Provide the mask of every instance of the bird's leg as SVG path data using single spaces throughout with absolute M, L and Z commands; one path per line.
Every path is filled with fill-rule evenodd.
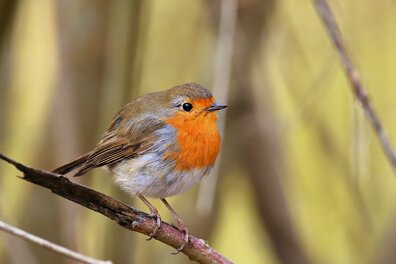
M 170 205 L 164 198 L 160 200 L 165 204 L 165 205 L 171 213 L 172 215 L 176 220 L 178 224 L 178 229 L 182 231 L 185 234 L 184 239 L 184 243 L 176 250 L 178 251 L 172 254 L 177 254 L 182 251 L 185 246 L 188 242 L 189 236 L 188 230 L 186 226 L 181 219 Z
M 146 240 L 151 240 L 152 238 L 156 236 L 156 234 L 159 229 L 161 225 L 161 218 L 159 214 L 157 209 L 142 195 L 140 194 L 137 195 L 149 209 L 150 211 L 150 215 L 156 220 L 156 224 L 154 229 L 152 233 L 150 234 L 148 239 Z

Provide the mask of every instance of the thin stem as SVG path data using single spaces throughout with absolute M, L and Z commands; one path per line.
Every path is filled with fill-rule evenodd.
M 93 264 L 111 264 L 111 261 L 104 261 L 95 259 L 81 254 L 61 246 L 48 241 L 44 239 L 31 234 L 27 232 L 12 226 L 0 221 L 0 230 L 12 235 L 19 237 L 30 242 L 32 242 L 40 246 L 48 249 L 66 257 L 82 263 Z
M 219 102 L 226 103 L 228 97 L 230 85 L 229 86 L 232 67 L 232 57 L 234 49 L 235 36 L 237 21 L 237 10 L 238 0 L 222 0 L 220 14 L 219 31 L 215 56 L 213 84 L 213 93 Z M 217 162 L 210 176 L 205 179 L 200 186 L 196 208 L 198 212 L 202 217 L 206 217 L 211 214 L 213 207 L 219 171 L 219 162 Z M 226 119 L 226 112 L 224 112 L 219 120 L 218 124 L 220 132 L 223 133 Z M 221 156 L 217 158 L 220 160 Z
M 360 74 L 352 62 L 345 46 L 343 38 L 333 14 L 326 0 L 315 0 L 315 5 L 317 12 L 324 24 L 329 36 L 337 51 L 351 86 L 352 91 L 356 98 L 359 102 L 363 109 L 367 118 L 372 126 L 380 142 L 384 152 L 391 164 L 394 173 L 396 174 L 396 155 L 388 137 L 385 132 L 384 128 L 378 116 L 372 107 L 364 87 L 361 81 Z

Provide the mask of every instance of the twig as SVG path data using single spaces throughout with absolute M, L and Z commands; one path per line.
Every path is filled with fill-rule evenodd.
M 83 255 L 79 253 L 58 245 L 36 236 L 17 228 L 0 221 L 0 229 L 9 234 L 14 235 L 23 239 L 37 244 L 48 249 L 57 253 L 64 256 L 82 263 L 93 264 L 111 264 L 111 261 L 105 261 L 99 260 Z
M 384 128 L 379 118 L 373 109 L 370 102 L 365 89 L 361 81 L 360 74 L 354 66 L 345 47 L 344 41 L 336 21 L 326 0 L 315 0 L 315 6 L 319 15 L 323 21 L 330 38 L 337 50 L 345 71 L 350 82 L 353 93 L 358 101 L 359 101 L 369 121 L 378 137 L 383 149 L 391 164 L 394 173 L 396 173 L 396 155 L 385 132 Z
M 69 200 L 79 204 L 97 212 L 113 220 L 123 227 L 127 229 L 147 235 L 153 232 L 156 221 L 151 216 L 110 197 L 101 193 L 79 184 L 72 182 L 67 178 L 63 176 L 42 170 L 38 170 L 28 167 L 5 156 L 0 153 L 0 159 L 14 165 L 20 171 L 24 174 L 22 179 L 49 189 L 54 193 Z M 186 255 L 192 260 L 202 263 L 233 263 L 207 245 L 204 240 L 189 235 L 189 241 L 182 251 Z M 162 222 L 155 239 L 160 241 L 176 249 L 184 243 L 184 233 L 168 223 Z
M 232 56 L 233 54 L 237 21 L 237 12 L 238 0 L 222 0 L 221 3 L 219 29 L 214 66 L 213 92 L 216 96 L 217 100 L 223 103 L 226 103 L 228 97 L 230 85 L 229 86 L 232 67 Z M 206 178 L 200 186 L 197 203 L 197 212 L 203 217 L 208 217 L 212 211 L 213 207 L 216 188 L 218 180 L 220 162 L 217 162 L 212 171 L 211 176 Z M 226 112 L 224 112 L 221 117 L 218 123 L 221 134 L 224 131 L 226 119 Z M 217 158 L 221 160 L 221 155 Z

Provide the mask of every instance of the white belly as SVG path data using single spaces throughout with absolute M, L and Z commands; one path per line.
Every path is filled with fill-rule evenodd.
M 167 163 L 159 155 L 152 153 L 148 153 L 139 157 L 121 162 L 110 169 L 115 178 L 115 182 L 120 185 L 121 188 L 132 195 L 141 194 L 149 197 L 158 198 L 164 198 L 184 192 L 191 188 L 195 184 L 204 176 L 208 174 L 211 168 L 199 169 L 195 169 L 188 171 L 183 171 L 175 172 L 174 167 L 175 167 L 174 163 L 170 161 Z

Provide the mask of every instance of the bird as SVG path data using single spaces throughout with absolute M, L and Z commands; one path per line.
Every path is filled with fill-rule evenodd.
M 138 197 L 148 208 L 156 223 L 153 231 L 149 236 L 149 240 L 156 236 L 161 224 L 161 217 L 157 209 L 145 197 L 160 199 L 171 213 L 177 223 L 177 228 L 184 233 L 184 243 L 177 249 L 177 253 L 183 250 L 189 239 L 189 233 L 185 224 L 168 202 L 166 198 L 186 191 L 208 174 L 214 165 L 220 149 L 220 134 L 216 121 L 218 117 L 216 112 L 228 106 L 224 104 L 217 104 L 211 92 L 202 85 L 195 83 L 185 83 L 166 90 L 145 94 L 129 102 L 117 113 L 99 142 L 93 150 L 51 171 L 55 173 L 64 175 L 75 170 L 74 176 L 81 176 L 96 168 L 105 168 L 113 177 L 116 184 L 130 195 Z

